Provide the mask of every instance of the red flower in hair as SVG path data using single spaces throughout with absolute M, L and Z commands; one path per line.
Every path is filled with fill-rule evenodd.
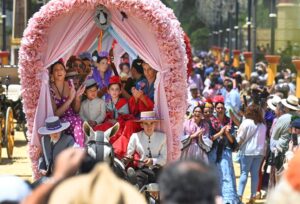
M 211 103 L 212 105 L 213 101 L 211 98 L 206 98 L 205 102 L 207 103 Z
M 224 97 L 222 95 L 218 95 L 214 97 L 213 100 L 214 103 L 224 103 Z
M 112 76 L 109 81 L 109 84 L 121 84 L 121 81 L 119 76 Z
M 63 64 L 64 64 L 64 62 L 63 58 L 61 58 L 57 61 L 59 62 Z

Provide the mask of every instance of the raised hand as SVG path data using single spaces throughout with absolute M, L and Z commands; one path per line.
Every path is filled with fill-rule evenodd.
M 76 92 L 76 97 L 78 98 L 82 96 L 85 90 L 85 85 L 81 85 L 77 91 Z
M 85 153 L 83 149 L 77 148 L 68 148 L 59 154 L 55 162 L 54 167 L 53 177 L 57 179 L 63 179 L 73 175 L 77 172 L 82 161 L 85 155 Z

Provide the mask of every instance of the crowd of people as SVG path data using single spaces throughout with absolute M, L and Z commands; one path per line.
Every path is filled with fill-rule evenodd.
M 25 199 L 24 203 L 38 203 L 51 202 L 56 203 L 62 199 L 71 202 L 80 200 L 85 202 L 124 203 L 141 200 L 137 203 L 144 203 L 143 198 L 135 191 L 134 187 L 141 189 L 144 185 L 155 182 L 159 183 L 162 203 L 213 203 L 238 204 L 242 202 L 249 173 L 251 174 L 251 192 L 248 203 L 255 203 L 256 199 L 265 197 L 269 192 L 282 190 L 282 183 L 288 173 L 292 171 L 289 176 L 296 174 L 288 162 L 293 163 L 293 158 L 300 142 L 300 111 L 299 100 L 295 95 L 295 76 L 288 68 L 278 72 L 272 85 L 267 85 L 267 64 L 263 62 L 257 63 L 248 80 L 244 74 L 243 64 L 234 68 L 231 62 L 217 62 L 210 53 L 193 58 L 193 67 L 188 76 L 188 105 L 183 126 L 181 154 L 180 161 L 167 166 L 167 139 L 164 133 L 156 131 L 156 124 L 161 120 L 154 111 L 154 102 L 156 71 L 146 62 L 141 59 L 135 59 L 131 63 L 127 54 L 122 57 L 120 65 L 117 69 L 108 53 L 95 51 L 91 54 L 87 52 L 71 57 L 65 64 L 61 59 L 49 67 L 50 81 L 50 89 L 54 116 L 47 118 L 44 126 L 39 129 L 41 136 L 42 152 L 38 167 L 43 178 L 34 184 L 37 186 L 31 195 Z M 97 165 L 88 174 L 66 179 L 77 172 L 84 157 L 82 147 L 86 147 L 88 141 L 83 126 L 84 122 L 96 132 L 106 132 L 117 125 L 118 130 L 109 136 L 109 142 L 113 148 L 114 155 L 124 163 L 136 179 L 129 181 L 134 185 L 130 186 L 112 175 L 105 164 Z M 105 194 L 103 187 L 113 180 L 115 183 L 107 187 L 115 190 L 114 200 Z M 237 186 L 233 162 L 240 163 L 240 178 Z M 78 188 L 73 195 L 66 196 L 65 192 L 71 185 Z M 87 187 L 84 191 L 79 183 L 86 183 Z M 102 192 L 101 196 L 97 196 L 95 189 Z M 292 182 L 291 188 L 300 188 Z M 63 166 L 63 161 L 70 164 Z

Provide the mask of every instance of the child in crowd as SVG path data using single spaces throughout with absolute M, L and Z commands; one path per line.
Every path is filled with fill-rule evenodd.
M 45 121 L 45 125 L 46 126 L 39 128 L 38 132 L 41 136 L 42 134 L 41 142 L 43 154 L 39 159 L 39 166 L 38 166 L 40 173 L 44 176 L 50 176 L 52 173 L 53 169 L 53 165 L 58 154 L 68 147 L 73 147 L 75 144 L 73 137 L 71 135 L 67 135 L 63 133 L 62 132 L 70 126 L 70 122 L 65 122 L 61 123 L 58 116 L 53 116 L 49 117 L 48 117 Z
M 80 110 L 80 117 L 81 117 L 83 121 L 87 121 L 91 127 L 95 127 L 97 124 L 101 124 L 104 120 L 106 115 L 106 111 L 105 102 L 97 96 L 98 86 L 95 80 L 93 79 L 88 79 L 85 84 L 86 86 L 85 94 L 87 98 L 87 99 L 82 102 Z
M 116 122 L 120 122 L 120 127 L 119 132 L 121 133 L 124 127 L 125 121 L 128 120 L 129 112 L 128 104 L 126 99 L 122 98 L 120 98 L 121 90 L 121 84 L 120 77 L 116 76 L 114 76 L 110 78 L 108 87 L 108 91 L 107 91 L 111 98 L 111 99 L 106 102 L 106 116 L 105 123 L 95 126 L 94 129 L 96 131 L 104 131 L 113 126 Z M 120 136 L 120 134 L 116 134 L 117 135 L 113 137 L 109 140 L 112 144 L 114 142 L 116 138 Z
M 121 72 L 120 73 L 121 80 L 122 82 L 126 82 L 127 80 L 130 76 L 130 67 L 129 63 L 121 63 L 119 66 Z

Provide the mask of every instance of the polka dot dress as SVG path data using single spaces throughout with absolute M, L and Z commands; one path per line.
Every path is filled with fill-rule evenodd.
M 81 147 L 85 146 L 84 145 L 84 134 L 82 129 L 82 125 L 83 123 L 78 113 L 77 115 L 72 108 L 73 107 L 69 107 L 65 112 L 60 118 L 62 122 L 70 122 L 70 126 L 66 131 L 65 129 L 65 133 L 73 136 L 76 143 Z M 53 97 L 58 108 L 63 105 L 66 101 L 66 99 L 65 97 L 61 99 L 57 98 L 53 90 L 51 90 L 51 93 Z

